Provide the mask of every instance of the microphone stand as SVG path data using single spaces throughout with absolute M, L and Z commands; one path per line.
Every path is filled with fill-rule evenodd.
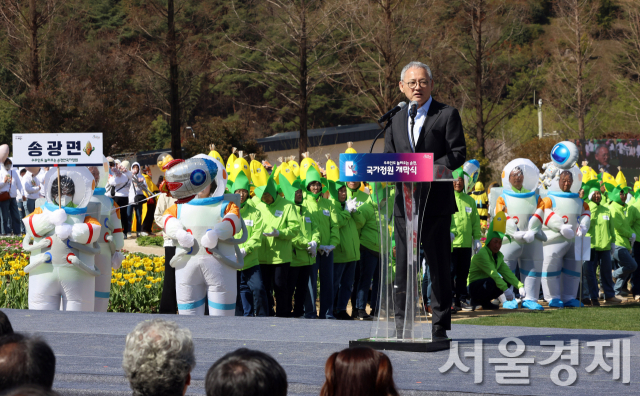
M 375 137 L 370 148 L 369 154 L 370 153 L 371 154 L 375 144 L 377 140 L 388 128 L 391 125 L 392 121 L 393 117 L 389 118 L 385 126 Z

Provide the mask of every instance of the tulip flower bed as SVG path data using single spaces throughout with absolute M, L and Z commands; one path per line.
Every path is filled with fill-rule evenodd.
M 158 312 L 164 276 L 164 257 L 139 253 L 125 253 L 126 255 L 121 267 L 117 270 L 112 269 L 111 280 L 111 292 L 109 308 L 109 312 L 125 312 L 154 313 Z M 28 279 L 29 275 L 24 273 L 24 269 L 29 263 L 30 254 L 22 249 L 22 238 L 0 238 L 0 308 L 28 309 Z

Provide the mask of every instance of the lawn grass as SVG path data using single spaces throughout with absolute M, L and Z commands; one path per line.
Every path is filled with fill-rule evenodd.
M 539 311 L 507 313 L 499 316 L 488 316 L 464 320 L 457 320 L 455 324 L 494 326 L 512 326 L 581 329 L 617 330 L 640 331 L 640 304 L 625 304 L 615 306 L 589 307 Z M 501 315 L 505 310 L 500 310 Z

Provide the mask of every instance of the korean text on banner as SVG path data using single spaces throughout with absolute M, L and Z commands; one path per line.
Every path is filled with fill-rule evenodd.
M 40 166 L 101 166 L 103 162 L 103 134 L 98 132 L 88 132 L 84 133 L 54 133 L 32 134 L 13 134 L 13 166 L 23 166 L 27 167 Z

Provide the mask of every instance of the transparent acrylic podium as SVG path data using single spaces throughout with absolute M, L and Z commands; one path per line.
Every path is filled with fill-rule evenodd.
M 400 183 L 403 192 L 406 233 L 407 254 L 405 312 L 403 323 L 397 323 L 394 301 L 398 296 L 395 285 L 395 264 L 393 244 L 394 209 L 396 183 L 378 183 L 371 197 L 378 207 L 378 221 L 381 241 L 379 266 L 378 268 L 380 280 L 378 289 L 377 308 L 368 338 L 350 341 L 350 346 L 368 346 L 374 349 L 422 352 L 438 351 L 450 348 L 450 339 L 431 342 L 431 325 L 428 320 L 422 296 L 422 281 L 426 268 L 426 264 L 421 263 L 420 246 L 420 231 L 423 209 L 418 207 L 423 183 L 413 182 Z M 452 182 L 452 172 L 444 166 L 434 165 L 433 182 Z

